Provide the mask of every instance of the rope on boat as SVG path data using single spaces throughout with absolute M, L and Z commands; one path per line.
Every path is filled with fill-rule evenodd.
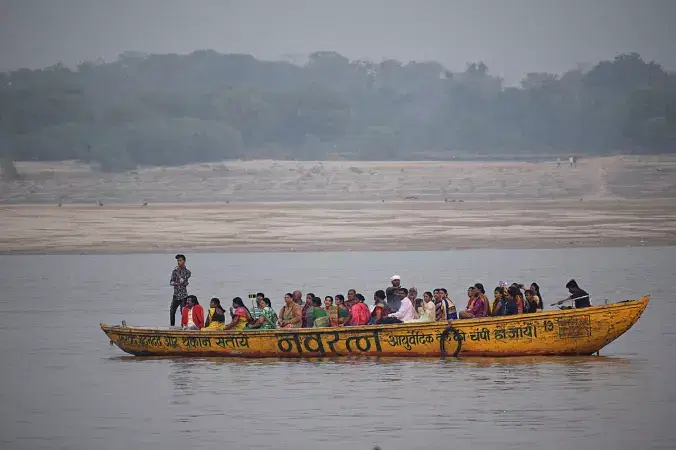
M 450 334 L 453 333 L 454 338 L 457 342 L 457 346 L 451 357 L 457 357 L 461 350 L 462 344 L 462 338 L 457 330 L 451 325 L 445 328 L 445 329 L 440 336 L 440 348 L 442 357 L 446 357 L 449 356 L 446 350 L 446 341 Z

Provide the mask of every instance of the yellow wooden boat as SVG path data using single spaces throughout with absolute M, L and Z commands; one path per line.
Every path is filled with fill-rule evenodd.
M 589 355 L 595 353 L 627 331 L 639 318 L 649 303 L 650 297 L 645 295 L 642 299 L 580 309 L 568 309 L 513 316 L 458 320 L 446 322 L 413 323 L 390 325 L 373 325 L 356 327 L 235 331 L 191 331 L 175 329 L 100 325 L 113 344 L 131 355 L 246 357 L 331 357 L 353 355 L 382 356 L 519 356 L 546 355 Z

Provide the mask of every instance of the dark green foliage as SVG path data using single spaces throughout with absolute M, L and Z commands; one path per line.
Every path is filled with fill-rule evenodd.
M 200 51 L 187 55 L 149 55 L 127 52 L 111 63 L 82 63 L 75 71 L 57 65 L 41 70 L 20 70 L 0 75 L 0 130 L 15 159 L 59 160 L 76 159 L 99 164 L 103 171 L 125 171 L 140 165 L 179 165 L 194 162 L 257 157 L 319 159 L 341 155 L 345 158 L 378 159 L 450 158 L 475 154 L 499 154 L 572 152 L 588 154 L 631 151 L 668 152 L 676 150 L 676 76 L 632 52 L 598 64 L 589 71 L 572 70 L 560 76 L 546 73 L 527 73 L 519 87 L 505 87 L 482 62 L 469 64 L 463 73 L 450 73 L 437 63 L 351 61 L 334 52 L 315 52 L 304 67 L 278 62 L 259 61 L 248 55 L 222 55 L 212 51 Z

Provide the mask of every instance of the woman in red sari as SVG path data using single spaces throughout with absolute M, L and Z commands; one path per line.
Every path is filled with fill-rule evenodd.
M 373 311 L 371 313 L 369 324 L 379 324 L 381 320 L 386 317 L 392 312 L 386 305 L 386 295 L 383 290 L 379 290 L 375 292 L 374 297 L 375 306 Z

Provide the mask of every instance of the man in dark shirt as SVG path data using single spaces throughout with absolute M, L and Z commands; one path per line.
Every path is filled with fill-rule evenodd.
M 399 294 L 400 284 L 400 275 L 393 275 L 391 278 L 391 286 L 386 289 L 386 305 L 390 310 L 392 312 L 397 312 L 401 305 L 401 297 L 397 294 Z
M 566 285 L 566 287 L 571 295 L 565 300 L 558 302 L 560 304 L 568 300 L 573 300 L 576 308 L 582 308 L 591 306 L 589 294 L 585 291 L 580 288 L 575 280 L 571 279 Z
M 172 300 L 170 307 L 170 326 L 175 326 L 175 314 L 179 306 L 183 309 L 187 296 L 187 287 L 191 273 L 185 265 L 186 257 L 181 254 L 176 255 L 177 265 L 172 272 L 170 280 L 170 284 L 174 289 Z

